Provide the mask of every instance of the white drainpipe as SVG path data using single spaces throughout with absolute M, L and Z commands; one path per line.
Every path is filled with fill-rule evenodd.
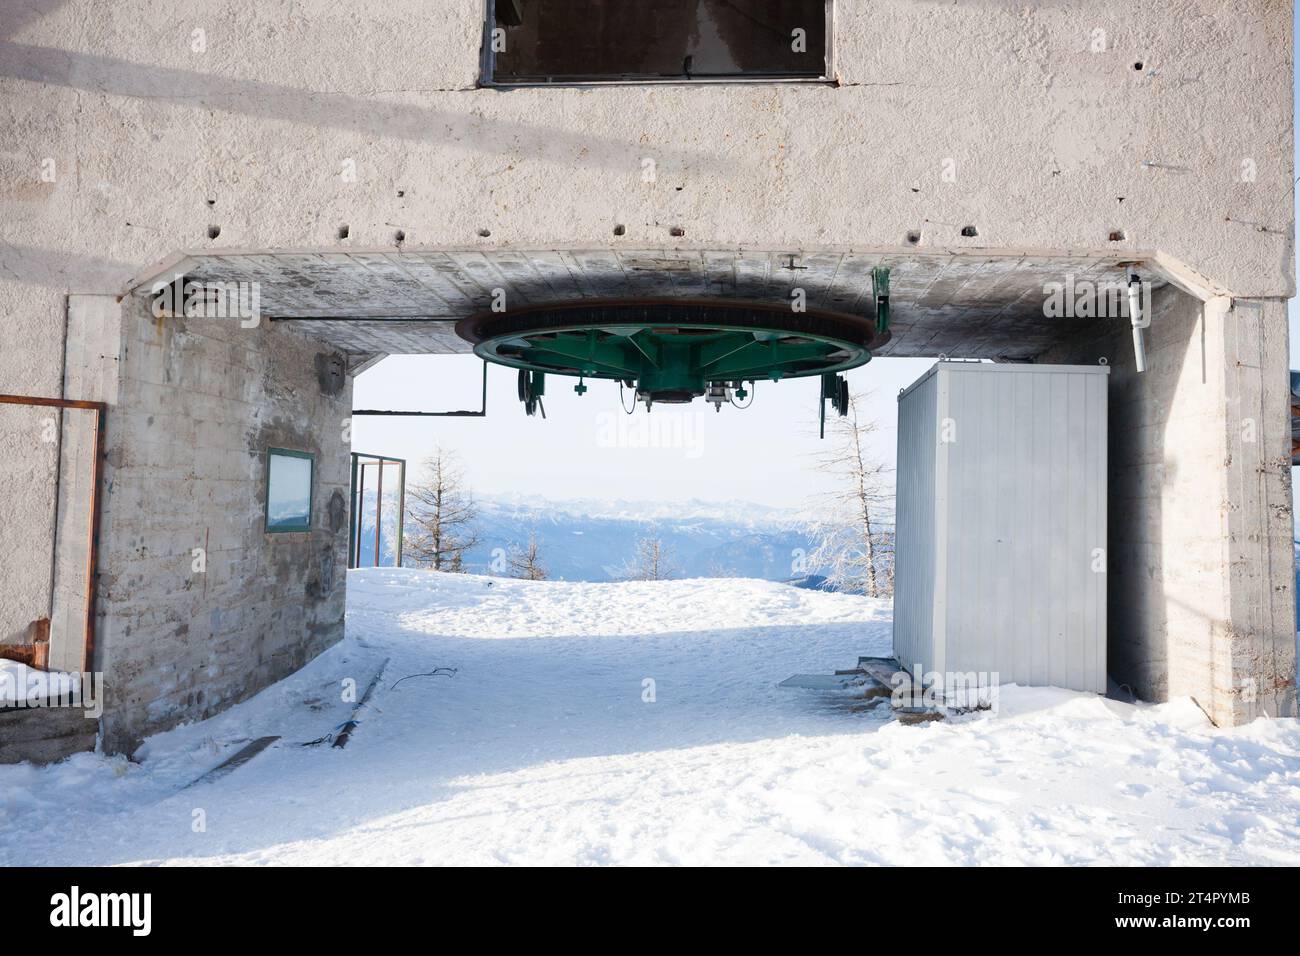
M 1128 297 L 1130 317 L 1132 325 L 1132 332 L 1136 370 L 1140 373 L 1146 371 L 1146 358 L 1142 329 L 1149 324 L 1149 317 L 1144 319 L 1142 308 L 1141 283 L 1136 272 L 1129 272 Z

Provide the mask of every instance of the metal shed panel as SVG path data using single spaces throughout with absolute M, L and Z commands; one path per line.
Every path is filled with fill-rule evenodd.
M 941 362 L 900 396 L 895 651 L 903 664 L 942 672 L 997 673 L 1000 681 L 1105 693 L 1106 401 L 1107 367 L 1057 366 Z M 914 622 L 927 603 L 937 616 L 927 646 Z M 918 520 L 923 514 L 936 516 L 931 525 Z M 915 473 L 932 466 L 933 476 Z
M 937 381 L 933 375 L 926 375 L 899 397 L 898 449 L 896 478 L 897 490 L 895 534 L 894 654 L 905 667 L 911 668 L 915 662 L 931 662 L 936 658 L 934 648 L 936 561 L 936 536 L 937 420 Z M 909 586 L 900 590 L 897 583 L 905 579 Z

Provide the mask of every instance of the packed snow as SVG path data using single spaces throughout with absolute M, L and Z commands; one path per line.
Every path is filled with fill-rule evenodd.
M 610 584 L 532 582 L 378 568 L 349 573 L 349 637 L 299 672 L 212 719 L 153 736 L 132 761 L 83 753 L 53 767 L 0 766 L 0 864 L 876 864 L 1300 864 L 1300 722 L 1284 719 L 1217 731 L 1189 699 L 1144 706 L 1051 689 L 1003 688 L 997 710 L 907 726 L 858 692 L 791 691 L 775 685 L 793 673 L 827 673 L 889 650 L 888 602 L 755 580 L 722 579 Z M 362 692 L 387 658 L 382 678 L 346 749 L 300 745 L 330 733 L 352 712 L 343 687 Z M 281 740 L 220 780 L 183 787 L 263 734 Z M 454 676 L 420 676 L 438 668 L 455 668 Z

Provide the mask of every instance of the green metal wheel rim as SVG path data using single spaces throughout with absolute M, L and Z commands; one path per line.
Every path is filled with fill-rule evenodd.
M 658 401 L 686 401 L 703 394 L 711 383 L 783 379 L 844 372 L 869 362 L 872 348 L 888 338 L 870 320 L 838 313 L 798 312 L 766 303 L 688 302 L 674 300 L 577 304 L 540 307 L 512 313 L 479 315 L 458 325 L 458 334 L 474 343 L 476 355 L 488 361 L 529 371 L 632 383 Z

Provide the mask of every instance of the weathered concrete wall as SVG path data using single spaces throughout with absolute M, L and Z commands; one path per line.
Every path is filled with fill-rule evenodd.
M 592 89 L 478 90 L 482 0 L 403 0 L 360 7 L 332 2 L 54 0 L 5 14 L 0 73 L 11 143 L 0 157 L 6 209 L 0 239 L 11 244 L 7 303 L 22 313 L 20 330 L 43 333 L 52 313 L 44 287 L 88 292 L 181 248 L 330 247 L 346 223 L 351 245 L 427 244 L 605 245 L 623 223 L 625 244 L 901 246 L 912 229 L 927 246 L 1162 249 L 1241 295 L 1284 296 L 1291 292 L 1291 9 L 1276 0 L 1223 4 L 1215 0 L 944 4 L 914 0 L 837 0 L 834 45 L 839 85 L 622 86 Z M 35 333 L 25 348 L 36 358 L 43 348 Z
M 21 762 L 25 760 L 40 763 L 54 762 L 75 753 L 94 749 L 98 727 L 98 719 L 87 717 L 84 709 L 63 707 L 55 708 L 42 707 L 38 708 L 0 708 L 0 764 Z
M 105 673 L 105 747 L 129 752 L 143 736 L 186 719 L 200 719 L 292 672 L 343 635 L 351 380 L 320 373 L 321 347 L 277 326 L 243 329 L 236 320 L 154 318 L 143 301 L 127 300 L 123 307 L 115 404 L 108 410 L 106 477 L 110 490 L 104 505 L 96 667 Z M 293 448 L 316 453 L 311 533 L 264 533 L 267 447 Z
M 55 409 L 0 405 L 0 447 L 7 450 L 0 460 L 0 538 L 0 643 L 22 643 L 32 641 L 35 622 L 50 615 L 51 575 L 49 560 L 53 547 L 59 454 L 59 413 Z
M 1137 374 L 1128 318 L 1104 324 L 1099 335 L 1065 344 L 1042 358 L 1046 361 L 1090 363 L 1105 359 L 1111 363 L 1109 472 L 1108 654 L 1110 674 L 1147 701 L 1189 694 L 1222 726 L 1260 716 L 1296 715 L 1296 695 L 1287 329 L 1285 303 L 1275 299 L 1238 301 L 1229 312 L 1225 301 L 1203 303 L 1169 286 L 1155 292 L 1150 326 L 1145 335 L 1148 370 Z
M 35 487 L 49 497 L 50 535 L 42 540 L 24 542 L 14 555 L 23 559 L 22 574 L 8 579 L 27 589 L 43 581 L 47 585 L 41 617 L 49 617 L 49 670 L 81 673 L 86 662 L 86 599 L 90 510 L 92 506 L 94 414 L 87 410 L 39 408 L 19 450 L 20 460 L 47 464 L 49 474 L 59 476 L 49 485 L 37 482 Z M 117 357 L 120 351 L 120 307 L 112 296 L 71 296 L 64 339 L 68 361 L 59 363 L 67 377 L 53 397 L 71 393 L 88 400 L 116 403 Z M 99 727 L 98 718 L 87 718 L 79 708 L 0 708 L 0 763 L 21 761 L 51 762 L 94 747 Z M 32 451 L 37 434 L 42 447 L 52 451 L 51 461 Z M 14 600 L 8 610 L 21 609 L 23 604 Z
M 94 503 L 94 469 L 96 417 L 92 411 L 71 409 L 62 414 L 55 545 L 52 553 L 53 567 L 49 665 L 54 670 L 81 671 L 85 666 L 87 596 L 91 510 Z M 63 394 L 117 405 L 118 358 L 121 352 L 121 307 L 112 296 L 74 295 L 69 297 L 66 329 Z M 107 482 L 99 490 L 100 500 L 107 496 Z

